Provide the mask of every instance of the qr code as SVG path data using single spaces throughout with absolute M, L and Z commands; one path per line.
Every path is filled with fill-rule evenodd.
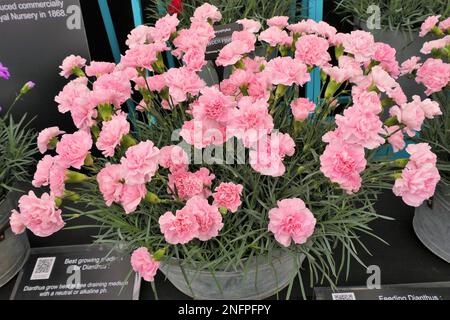
M 56 257 L 42 257 L 38 258 L 34 267 L 30 280 L 42 280 L 49 279 L 51 274 Z
M 332 293 L 332 300 L 356 300 L 355 296 L 353 292 L 348 292 L 350 293 Z

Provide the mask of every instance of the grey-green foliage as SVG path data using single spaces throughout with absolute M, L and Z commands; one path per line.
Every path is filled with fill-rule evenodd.
M 291 6 L 297 0 L 275 0 L 271 1 L 263 0 L 230 0 L 226 1 L 218 0 L 185 0 L 183 3 L 183 10 L 179 16 L 181 26 L 187 26 L 192 16 L 195 9 L 206 2 L 216 6 L 222 14 L 222 18 L 221 23 L 224 24 L 235 22 L 237 20 L 245 18 L 261 20 L 261 21 L 272 17 L 281 15 L 290 16 L 291 14 Z M 146 9 L 148 17 L 152 20 L 156 20 L 161 16 L 156 5 L 156 0 Z M 172 1 L 161 1 L 164 8 L 167 8 L 167 4 Z M 299 15 L 299 7 L 298 4 L 295 10 L 295 16 Z
M 32 166 L 34 162 L 33 156 L 36 154 L 36 134 L 34 130 L 30 125 L 30 121 L 27 120 L 27 116 L 25 114 L 17 123 L 14 119 L 12 115 L 8 115 L 4 118 L 0 117 L 0 203 L 5 195 L 12 186 L 15 181 L 27 181 L 30 177 Z
M 296 154 L 285 159 L 286 173 L 281 177 L 263 176 L 252 169 L 248 163 L 228 165 L 215 164 L 209 165 L 190 165 L 190 171 L 195 171 L 200 167 L 207 167 L 216 175 L 213 188 L 223 181 L 231 181 L 244 185 L 243 204 L 236 213 L 229 213 L 224 216 L 224 227 L 218 236 L 206 242 L 194 240 L 184 245 L 168 245 L 160 231 L 158 222 L 159 216 L 168 211 L 174 212 L 184 205 L 173 201 L 169 204 L 150 204 L 143 201 L 134 214 L 125 215 L 122 207 L 114 204 L 110 207 L 106 207 L 95 181 L 90 181 L 77 190 L 81 197 L 81 203 L 90 206 L 88 210 L 66 208 L 66 218 L 70 219 L 88 215 L 101 226 L 96 241 L 103 243 L 126 244 L 130 250 L 140 246 L 147 246 L 152 252 L 167 247 L 167 257 L 179 257 L 187 265 L 212 271 L 223 270 L 246 269 L 249 258 L 261 255 L 269 255 L 272 250 L 279 249 L 306 254 L 307 259 L 302 267 L 310 269 L 311 283 L 321 282 L 334 283 L 341 274 L 348 274 L 351 260 L 363 263 L 357 256 L 366 249 L 360 239 L 361 234 L 372 234 L 370 222 L 380 217 L 375 211 L 373 206 L 379 193 L 384 189 L 391 188 L 392 180 L 391 174 L 395 171 L 391 161 L 375 158 L 375 150 L 367 153 L 368 165 L 363 175 L 363 188 L 355 194 L 348 194 L 336 185 L 331 183 L 319 170 L 320 164 L 319 157 L 323 152 L 325 145 L 320 138 L 333 127 L 334 123 L 328 119 L 332 108 L 324 103 L 304 125 L 296 138 Z M 302 198 L 317 218 L 317 225 L 309 246 L 303 245 L 292 245 L 288 248 L 281 247 L 268 230 L 268 211 L 275 207 L 278 200 L 293 197 Z M 171 144 L 170 137 L 172 128 L 180 128 L 186 115 L 184 107 L 178 106 L 171 112 L 156 107 L 153 112 L 158 125 L 149 125 L 148 115 L 142 114 L 138 122 L 137 133 L 141 140 L 151 139 L 160 147 Z M 284 101 L 278 104 L 273 115 L 276 129 L 293 134 L 289 103 L 294 97 L 293 91 L 289 90 Z M 147 186 L 148 190 L 157 194 L 161 199 L 168 200 L 173 199 L 167 192 L 167 172 L 162 168 Z M 112 162 L 119 162 L 121 151 Z
M 450 12 L 450 0 L 362 0 L 337 0 L 336 7 L 337 12 L 345 15 L 344 20 L 353 23 L 355 18 L 366 22 L 372 16 L 373 12 L 367 9 L 374 4 L 380 8 L 380 16 L 382 28 L 393 30 L 401 29 L 410 31 L 419 28 L 421 24 L 428 16 L 440 14 L 444 16 L 448 16 Z

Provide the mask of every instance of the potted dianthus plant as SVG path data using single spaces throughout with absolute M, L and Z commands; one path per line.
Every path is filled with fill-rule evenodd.
M 403 61 L 418 53 L 424 43 L 432 39 L 430 36 L 424 37 L 420 29 L 421 25 L 427 17 L 439 15 L 445 17 L 450 14 L 450 3 L 446 0 L 438 0 L 434 1 L 422 0 L 413 1 L 409 0 L 341 0 L 337 2 L 336 10 L 344 16 L 344 20 L 354 24 L 356 28 L 371 32 L 374 36 L 376 40 L 391 45 L 396 51 L 398 60 Z M 412 96 L 418 92 L 421 88 L 412 80 L 403 76 L 399 81 L 403 89 L 408 96 Z
M 244 18 L 257 20 L 264 19 L 268 19 L 272 17 L 276 14 L 280 15 L 287 16 L 291 13 L 297 13 L 291 9 L 297 6 L 297 0 L 277 0 L 269 2 L 264 0 L 232 0 L 228 1 L 214 0 L 210 1 L 200 0 L 165 0 L 158 3 L 152 3 L 147 8 L 148 18 L 155 20 L 161 17 L 161 10 L 170 14 L 177 13 L 180 21 L 180 27 L 184 27 L 189 26 L 189 22 L 196 8 L 206 3 L 213 5 L 218 8 L 222 15 L 221 24 L 228 24 Z
M 9 221 L 11 211 L 17 204 L 17 200 L 13 195 L 18 183 L 29 181 L 35 161 L 34 156 L 37 152 L 35 141 L 36 133 L 30 125 L 29 119 L 24 114 L 18 122 L 11 114 L 11 110 L 14 106 L 35 84 L 30 81 L 22 87 L 11 106 L 5 110 L 0 110 L 0 126 L 0 287 L 9 281 L 20 269 L 27 258 L 29 251 L 29 244 L 26 234 L 16 235 L 11 231 Z M 10 77 L 10 73 L 7 67 L 0 63 L 0 81 L 8 80 Z
M 368 223 L 380 217 L 373 207 L 379 193 L 394 186 L 394 192 L 405 200 L 414 197 L 416 205 L 431 197 L 439 178 L 433 154 L 426 143 L 408 148 L 409 159 L 375 158 L 377 149 L 388 143 L 400 148 L 403 141 L 403 130 L 419 130 L 422 123 L 408 121 L 416 111 L 404 107 L 384 122 L 380 118 L 381 112 L 407 100 L 391 72 L 391 66 L 397 64 L 394 56 L 386 61 L 376 48 L 373 36 L 362 30 L 343 35 L 324 22 L 302 21 L 292 25 L 284 15 L 266 20 L 264 29 L 258 21 L 242 19 L 243 30 L 234 32 L 231 43 L 224 46 L 215 61 L 217 66 L 232 66 L 232 75 L 215 85 L 207 86 L 197 74 L 205 63 L 204 56 L 207 44 L 214 36 L 213 24 L 221 20 L 221 13 L 212 5 L 204 4 L 194 11 L 189 28 L 179 29 L 177 15 L 166 15 L 153 26 L 141 26 L 131 31 L 127 41 L 128 48 L 119 63 L 93 62 L 86 67 L 83 57 L 69 56 L 63 61 L 61 75 L 73 78 L 56 97 L 60 111 L 70 113 L 78 130 L 73 133 L 63 133 L 54 128 L 40 132 L 40 149 L 53 149 L 38 164 L 32 185 L 50 189 L 39 198 L 32 192 L 22 197 L 10 220 L 14 231 L 21 232 L 26 227 L 39 236 L 47 236 L 63 228 L 67 219 L 88 216 L 99 223 L 98 242 L 115 243 L 130 251 L 132 268 L 148 281 L 153 281 L 158 269 L 181 291 L 195 298 L 222 299 L 252 299 L 271 296 L 287 286 L 287 299 L 297 276 L 302 281 L 302 268 L 310 269 L 311 283 L 326 281 L 332 285 L 349 266 L 349 259 L 357 259 L 361 234 L 373 234 Z M 315 67 L 321 68 L 324 80 L 323 96 L 314 101 L 299 96 L 300 88 L 310 80 L 310 72 Z M 180 61 L 181 67 L 167 69 L 161 57 L 168 50 Z M 133 120 L 121 107 L 131 98 L 139 111 Z M 347 94 L 351 85 L 352 102 L 338 109 L 338 95 Z M 67 199 L 87 205 L 86 211 L 63 207 Z M 257 41 L 265 48 L 266 56 L 252 56 Z M 425 116 L 432 119 L 440 110 L 431 110 Z M 428 103 L 419 101 L 414 105 L 426 109 Z M 331 51 L 339 61 L 333 66 Z M 410 189 L 411 179 L 419 186 Z M 411 178 L 405 174 L 411 171 L 417 173 Z
M 450 263 L 450 235 L 448 231 L 450 227 L 450 107 L 449 95 L 450 67 L 450 17 L 431 16 L 426 19 L 421 28 L 421 32 L 423 36 L 430 34 L 429 38 L 435 37 L 432 40 L 425 42 L 420 50 L 421 54 L 426 55 L 425 59 L 414 56 L 402 64 L 403 73 L 414 79 L 424 90 L 427 97 L 428 110 L 441 110 L 442 115 L 433 121 L 426 120 L 421 134 L 416 137 L 417 142 L 425 142 L 430 144 L 437 157 L 437 165 L 442 177 L 441 181 L 436 190 L 433 201 L 416 209 L 414 221 L 414 228 L 421 241 L 433 252 Z M 416 118 L 424 117 L 426 113 L 417 113 Z M 418 102 L 419 98 L 415 96 L 413 100 Z

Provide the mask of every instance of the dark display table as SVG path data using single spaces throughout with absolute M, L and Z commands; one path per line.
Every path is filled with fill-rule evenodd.
M 380 214 L 394 218 L 394 221 L 379 220 L 373 223 L 374 233 L 390 244 L 386 245 L 376 239 L 364 237 L 363 241 L 373 255 L 368 255 L 362 248 L 359 253 L 361 259 L 368 265 L 377 265 L 381 269 L 381 285 L 392 284 L 450 281 L 450 265 L 433 254 L 426 248 L 422 244 L 414 233 L 412 223 L 414 209 L 403 204 L 401 199 L 397 198 L 390 192 L 386 192 L 380 199 L 377 205 L 377 209 Z M 30 235 L 30 242 L 32 247 L 54 246 L 90 243 L 91 230 L 70 230 L 60 232 L 48 238 L 38 238 Z M 367 279 L 370 275 L 366 273 L 366 269 L 353 260 L 350 276 L 346 279 L 342 278 L 339 282 L 339 286 L 365 286 Z M 189 298 L 180 292 L 164 279 L 163 275 L 159 273 L 155 281 L 159 299 L 187 299 Z M 153 299 L 153 292 L 149 283 L 142 282 L 140 299 Z M 0 299 L 8 299 L 13 288 L 15 278 L 6 285 L 0 289 Z M 291 299 L 301 299 L 300 287 L 297 282 L 292 290 Z M 313 289 L 307 289 L 307 294 L 311 299 Z M 285 292 L 281 292 L 280 298 L 285 297 Z M 304 278 L 308 279 L 306 269 Z M 87 221 L 80 221 L 77 223 L 84 223 Z

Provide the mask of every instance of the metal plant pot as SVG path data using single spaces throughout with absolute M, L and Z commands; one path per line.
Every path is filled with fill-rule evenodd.
M 18 192 L 9 192 L 4 200 L 0 204 L 0 288 L 4 285 L 16 275 L 21 269 L 27 260 L 30 252 L 30 245 L 26 233 L 19 235 L 12 234 L 9 224 L 9 219 L 12 208 L 13 209 L 17 207 Z
M 291 253 L 279 250 L 273 252 L 270 258 L 267 256 L 261 256 L 253 258 L 251 262 L 244 262 L 247 268 L 230 271 L 216 271 L 213 273 L 207 270 L 200 271 L 188 266 L 183 265 L 181 260 L 172 259 L 163 263 L 160 269 L 171 283 L 178 289 L 185 294 L 195 299 L 206 299 L 210 300 L 229 299 L 241 300 L 256 299 L 263 299 L 272 296 L 284 288 L 294 279 L 301 264 L 305 257 L 304 255 L 295 255 Z
M 428 249 L 441 258 L 450 263 L 450 187 L 439 184 L 434 195 L 431 208 L 428 204 L 425 204 L 415 210 L 415 214 L 413 222 L 414 229 L 417 236 Z

